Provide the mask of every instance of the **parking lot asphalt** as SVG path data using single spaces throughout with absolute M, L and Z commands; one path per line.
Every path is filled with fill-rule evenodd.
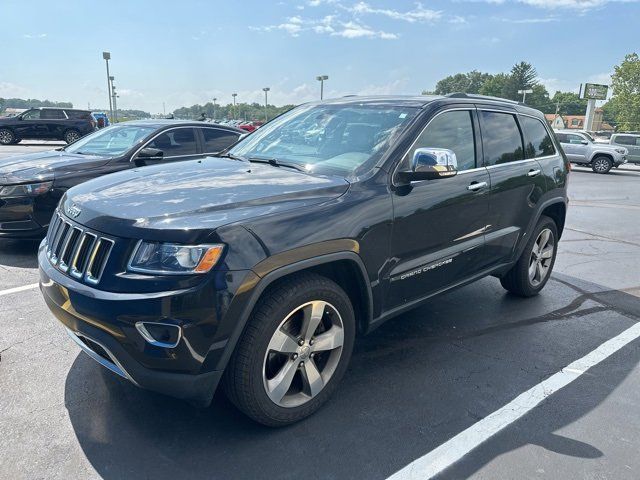
M 385 479 L 455 437 L 531 388 L 637 323 L 640 318 L 640 168 L 628 167 L 603 176 L 575 167 L 570 179 L 570 210 L 553 277 L 540 296 L 524 300 L 506 294 L 496 279 L 489 278 L 437 298 L 422 307 L 394 319 L 357 343 L 351 366 L 335 396 L 313 417 L 284 429 L 269 429 L 253 423 L 233 408 L 220 392 L 209 409 L 197 409 L 183 402 L 140 390 L 114 376 L 90 359 L 69 340 L 45 306 L 37 288 L 36 243 L 0 240 L 0 478 L 225 478 L 352 478 Z M 440 474 L 439 478 L 600 478 L 633 479 L 640 478 L 640 341 L 632 341 L 482 444 Z

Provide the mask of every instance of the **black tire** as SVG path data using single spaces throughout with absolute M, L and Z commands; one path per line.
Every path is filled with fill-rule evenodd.
M 63 140 L 68 144 L 70 144 L 76 141 L 81 137 L 80 133 L 76 130 L 72 129 L 65 131 Z
M 558 231 L 555 222 L 550 218 L 543 215 L 538 222 L 517 263 L 504 275 L 500 279 L 502 286 L 508 291 L 515 295 L 523 297 L 529 297 L 537 295 L 545 286 L 551 275 L 556 258 L 558 243 Z M 550 231 L 552 236 L 553 246 L 552 256 L 549 260 L 546 272 L 544 278 L 538 281 L 530 279 L 530 270 L 533 259 L 533 249 L 541 234 L 546 228 Z
M 595 173 L 602 174 L 606 174 L 610 171 L 613 166 L 613 162 L 610 158 L 603 156 L 598 156 L 592 160 L 592 164 L 591 162 L 592 169 Z
M 287 278 L 266 290 L 255 307 L 226 369 L 223 384 L 226 395 L 241 411 L 256 421 L 267 426 L 276 427 L 287 425 L 301 420 L 317 411 L 330 397 L 347 369 L 353 348 L 355 336 L 355 318 L 353 308 L 348 296 L 336 283 L 325 277 L 311 273 L 300 273 Z M 320 391 L 300 405 L 284 407 L 276 403 L 269 397 L 265 383 L 267 378 L 266 370 L 270 353 L 269 346 L 271 339 L 282 326 L 284 321 L 292 312 L 313 301 L 326 302 L 337 311 L 343 329 L 344 339 L 335 368 Z M 302 354 L 296 361 L 297 356 L 285 357 L 285 361 L 294 364 L 302 358 Z M 316 369 L 316 361 L 322 361 L 318 354 L 315 361 L 312 354 L 310 361 Z M 301 371 L 293 374 L 302 377 L 302 370 L 308 367 L 294 367 Z M 294 382 L 289 382 L 293 389 Z
M 0 144 L 5 145 L 10 145 L 14 143 L 16 139 L 15 134 L 10 130 L 5 128 L 1 128 L 3 129 L 0 129 Z

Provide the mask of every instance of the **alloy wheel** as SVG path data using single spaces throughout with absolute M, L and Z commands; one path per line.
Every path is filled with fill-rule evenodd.
M 334 374 L 339 363 L 344 342 L 344 328 L 342 319 L 336 308 L 328 302 L 317 300 L 303 304 L 292 311 L 280 324 L 273 334 L 266 351 L 263 363 L 263 384 L 268 397 L 278 406 L 290 408 L 305 404 L 321 392 Z
M 593 167 L 596 172 L 601 173 L 606 173 L 609 169 L 609 162 L 607 159 L 603 158 L 599 158 L 595 160 Z
M 0 144 L 8 145 L 12 143 L 14 139 L 13 135 L 10 131 L 6 130 L 0 130 Z
M 533 245 L 529 263 L 528 276 L 532 286 L 536 287 L 545 280 L 550 270 L 555 247 L 553 232 L 550 229 L 546 228 L 541 231 Z
M 66 133 L 65 138 L 66 142 L 70 144 L 78 140 L 80 137 L 78 133 L 73 131 L 71 131 Z

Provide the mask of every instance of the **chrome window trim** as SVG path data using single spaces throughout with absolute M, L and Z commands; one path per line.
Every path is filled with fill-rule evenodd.
M 428 128 L 432 121 L 442 114 L 457 111 L 464 111 L 473 112 L 477 108 L 474 106 L 470 106 L 466 107 L 456 107 L 442 110 L 434 115 L 420 131 L 416 136 L 413 142 L 400 158 L 400 160 L 393 169 L 391 176 L 391 182 L 392 186 L 397 187 L 403 185 L 398 185 L 395 181 L 396 174 L 403 160 L 413 148 L 417 141 L 427 128 Z M 475 147 L 476 133 L 474 128 L 474 150 L 476 158 L 476 164 L 478 163 L 477 152 Z M 477 170 L 485 167 L 475 167 L 475 168 L 458 172 L 458 175 L 465 171 Z M 473 120 L 472 125 L 473 127 Z
M 500 163 L 492 165 L 485 167 L 489 170 L 505 166 L 522 164 L 528 162 L 533 162 L 539 160 L 535 158 L 531 158 L 529 159 L 519 160 L 517 161 Z

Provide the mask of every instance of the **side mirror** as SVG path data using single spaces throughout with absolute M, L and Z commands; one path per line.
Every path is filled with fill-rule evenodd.
M 448 149 L 434 148 L 418 148 L 414 153 L 411 163 L 411 170 L 399 172 L 399 176 L 402 180 L 407 182 L 445 178 L 457 175 L 457 161 L 456 154 L 452 151 Z
M 147 166 L 147 160 L 162 160 L 164 151 L 156 148 L 147 147 L 140 150 L 136 156 L 134 160 L 136 166 Z
M 583 145 L 588 145 L 589 143 L 588 141 L 584 140 L 580 141 L 580 144 Z

